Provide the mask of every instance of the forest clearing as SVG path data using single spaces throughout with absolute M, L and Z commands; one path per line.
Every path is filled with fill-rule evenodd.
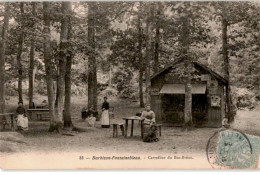
M 100 129 L 99 121 L 96 128 L 86 127 L 80 116 L 80 106 L 85 105 L 86 99 L 78 98 L 72 98 L 72 105 L 73 123 L 77 126 L 88 129 L 87 131 L 76 133 L 75 136 L 67 136 L 48 132 L 48 121 L 30 121 L 29 130 L 20 132 L 1 132 L 0 156 L 2 157 L 1 161 L 6 160 L 13 162 L 22 158 L 25 162 L 17 167 L 24 168 L 28 165 L 31 159 L 38 163 L 42 160 L 54 159 L 62 155 L 65 159 L 61 160 L 59 159 L 55 160 L 58 165 L 67 164 L 66 159 L 77 161 L 81 155 L 92 158 L 92 156 L 99 157 L 109 155 L 119 156 L 126 155 L 139 156 L 144 154 L 152 156 L 156 160 L 161 157 L 171 155 L 180 157 L 185 156 L 192 157 L 197 163 L 190 163 L 189 168 L 196 168 L 198 162 L 203 163 L 205 168 L 210 168 L 205 155 L 206 147 L 208 140 L 219 128 L 196 128 L 191 132 L 183 132 L 181 127 L 163 127 L 162 131 L 162 135 L 159 142 L 151 143 L 141 142 L 139 133 L 140 125 L 135 125 L 134 137 L 125 138 L 119 134 L 120 136 L 116 138 L 112 137 L 112 127 L 108 130 Z M 238 118 L 232 127 L 252 136 L 260 138 L 260 132 L 259 127 L 251 127 L 254 126 L 259 126 L 260 122 L 258 115 L 260 110 L 260 106 L 254 111 L 238 111 Z M 115 121 L 122 121 L 122 117 L 128 114 L 133 114 L 141 109 L 136 102 L 125 101 L 124 103 L 113 103 L 113 106 L 117 106 L 115 110 Z M 44 164 L 34 164 L 34 169 L 56 168 L 60 168 L 52 163 L 48 163 L 44 162 Z M 69 163 L 66 167 L 60 166 L 63 169 L 70 169 L 76 165 Z M 86 162 L 77 163 L 77 168 L 81 166 L 86 168 Z M 135 166 L 135 168 L 144 168 L 147 166 Z M 108 165 L 107 169 L 113 167 L 113 165 Z M 189 163 L 186 158 L 184 163 Z M 133 168 L 130 162 L 128 165 Z M 181 163 L 178 160 L 177 164 Z
M 5 132 L 1 132 L 1 146 L 0 148 L 2 153 L 29 152 L 49 151 L 56 152 L 72 152 L 77 151 L 81 152 L 102 151 L 106 150 L 111 151 L 129 153 L 135 153 L 150 152 L 154 154 L 154 155 L 162 153 L 196 153 L 205 154 L 206 145 L 208 140 L 219 128 L 196 128 L 191 132 L 183 132 L 181 127 L 163 127 L 162 134 L 158 143 L 148 143 L 140 142 L 140 135 L 139 131 L 140 125 L 135 124 L 136 129 L 134 131 L 134 137 L 125 138 L 121 135 L 117 138 L 112 138 L 112 128 L 105 130 L 100 129 L 100 122 L 98 122 L 96 128 L 86 127 L 86 123 L 81 118 L 81 108 L 85 105 L 87 100 L 81 97 L 74 97 L 72 100 L 72 120 L 75 125 L 86 129 L 86 132 L 80 132 L 73 136 L 60 135 L 57 133 L 48 133 L 48 121 L 32 121 L 30 122 L 28 131 L 23 131 L 18 135 L 10 132 L 6 132 L 7 137 L 8 135 L 15 138 L 9 141 L 4 141 Z M 255 111 L 244 110 L 238 111 L 238 117 L 235 123 L 231 127 L 247 134 L 256 136 L 260 138 L 260 129 L 257 127 L 260 123 L 259 115 L 260 109 L 260 104 Z M 129 101 L 122 101 L 121 102 L 115 101 L 111 103 L 115 108 L 114 115 L 115 113 L 115 118 L 110 122 L 119 121 L 123 122 L 122 118 L 126 115 L 133 115 L 137 112 L 142 110 L 142 108 L 138 107 L 138 103 Z M 16 139 L 27 144 L 20 143 L 16 146 Z

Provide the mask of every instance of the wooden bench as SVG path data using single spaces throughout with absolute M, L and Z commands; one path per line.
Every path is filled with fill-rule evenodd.
M 31 119 L 32 114 L 36 114 L 37 119 L 42 120 L 42 114 L 45 114 L 49 112 L 49 109 L 27 109 L 28 114 Z M 49 120 L 49 117 L 48 118 Z
M 122 123 L 116 123 L 112 124 L 113 126 L 113 137 L 118 137 L 118 125 L 120 127 L 122 134 L 123 137 L 124 135 L 124 124 Z
M 5 130 L 5 126 L 8 125 L 6 118 L 8 116 L 10 116 L 11 120 L 11 129 L 14 130 L 14 115 L 16 114 L 12 113 L 4 113 L 0 114 L 1 119 L 0 120 L 0 124 L 4 125 L 3 126 L 3 130 Z

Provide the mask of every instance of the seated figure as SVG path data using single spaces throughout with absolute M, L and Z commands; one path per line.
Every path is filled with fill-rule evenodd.
M 28 119 L 26 115 L 26 111 L 23 106 L 23 102 L 18 102 L 18 106 L 16 111 L 17 115 L 17 129 L 20 130 L 28 130 Z
M 160 140 L 158 139 L 156 134 L 157 128 L 155 124 L 156 123 L 155 118 L 155 113 L 151 110 L 150 105 L 147 105 L 146 108 L 146 110 L 142 112 L 141 118 L 145 119 L 144 120 L 144 131 L 143 135 L 144 133 L 143 141 L 146 142 L 156 142 Z
M 95 112 L 92 106 L 88 111 L 83 111 L 82 114 L 82 118 L 84 119 L 88 126 L 95 127 L 97 112 L 96 110 Z

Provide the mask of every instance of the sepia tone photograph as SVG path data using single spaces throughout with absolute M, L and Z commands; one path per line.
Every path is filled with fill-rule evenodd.
M 2 170 L 19 169 L 50 169 L 99 170 L 104 169 L 135 170 L 146 169 L 171 170 L 218 169 L 255 170 L 260 168 L 260 2 L 256 1 L 14 1 L 0 1 L 0 166 Z

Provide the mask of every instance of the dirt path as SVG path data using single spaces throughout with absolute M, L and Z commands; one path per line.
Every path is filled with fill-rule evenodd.
M 121 155 L 125 154 L 130 155 L 143 155 L 143 154 L 155 156 L 162 155 L 169 155 L 173 156 L 177 155 L 182 156 L 190 156 L 207 163 L 206 154 L 206 147 L 208 140 L 219 128 L 196 128 L 192 131 L 186 132 L 181 131 L 181 128 L 171 127 L 162 127 L 162 135 L 159 142 L 153 143 L 143 143 L 140 137 L 140 126 L 136 122 L 134 129 L 134 137 L 125 138 L 122 136 L 115 138 L 112 137 L 112 128 L 106 129 L 100 127 L 100 121 L 97 122 L 97 127 L 95 128 L 86 127 L 86 125 L 80 118 L 80 112 L 85 103 L 84 100 L 78 100 L 72 107 L 74 125 L 87 128 L 86 132 L 75 133 L 75 136 L 67 136 L 48 132 L 49 125 L 49 121 L 30 121 L 29 126 L 29 130 L 18 133 L 14 132 L 15 138 L 18 138 L 18 141 L 9 140 L 1 141 L 1 150 L 0 157 L 10 156 L 10 160 L 15 160 L 16 155 L 34 155 L 34 158 L 38 160 L 38 155 L 47 154 L 50 156 L 57 154 L 68 154 L 68 156 L 72 156 L 76 152 L 80 155 L 95 155 L 99 156 L 111 153 L 115 155 Z M 259 119 L 260 108 L 255 111 L 238 111 L 238 116 L 232 126 L 232 127 L 248 134 L 256 135 L 260 136 Z M 111 103 L 115 108 L 115 117 L 114 121 L 122 121 L 123 123 L 122 117 L 127 116 L 132 116 L 137 112 L 141 111 L 137 104 L 128 102 L 129 103 Z M 9 133 L 1 132 L 0 135 L 2 136 Z M 191 162 L 191 166 L 199 167 L 194 165 Z

